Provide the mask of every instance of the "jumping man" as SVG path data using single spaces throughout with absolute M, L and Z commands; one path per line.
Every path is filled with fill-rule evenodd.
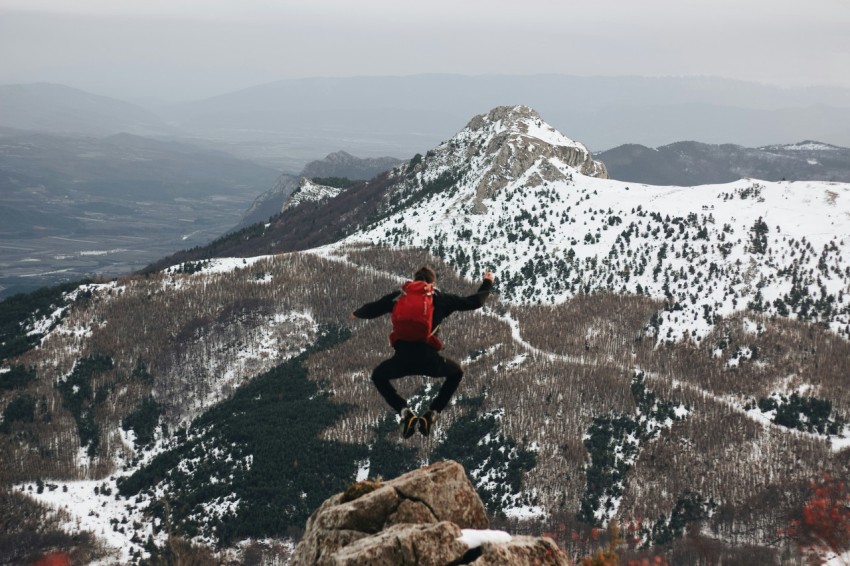
M 414 275 L 414 280 L 404 284 L 402 288 L 365 305 L 354 311 L 353 316 L 364 319 L 372 319 L 392 312 L 393 326 L 390 341 L 395 351 L 393 356 L 379 364 L 372 373 L 372 380 L 379 392 L 390 406 L 401 416 L 403 437 L 408 438 L 418 429 L 421 434 L 428 436 L 438 415 L 447 405 L 459 385 L 464 373 L 459 363 L 440 354 L 442 343 L 437 336 L 438 327 L 446 317 L 457 311 L 467 311 L 477 309 L 483 306 L 493 286 L 494 276 L 488 272 L 484 274 L 482 284 L 475 294 L 465 297 L 443 292 L 436 288 L 436 275 L 433 269 L 426 266 L 419 269 Z M 408 408 L 407 401 L 398 394 L 390 381 L 409 375 L 422 375 L 445 378 L 437 396 L 431 403 L 428 411 L 419 417 Z

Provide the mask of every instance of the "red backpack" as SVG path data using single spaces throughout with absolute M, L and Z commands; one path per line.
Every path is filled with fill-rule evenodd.
M 401 287 L 401 294 L 396 300 L 391 317 L 393 329 L 389 339 L 393 346 L 397 341 L 420 342 L 426 342 L 437 350 L 442 349 L 442 343 L 434 334 L 435 330 L 432 326 L 434 309 L 433 304 L 434 285 L 428 283 L 424 281 L 409 281 Z

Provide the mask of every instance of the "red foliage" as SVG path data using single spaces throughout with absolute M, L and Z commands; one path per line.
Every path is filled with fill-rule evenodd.
M 803 548 L 813 547 L 831 551 L 840 554 L 850 549 L 850 493 L 846 482 L 832 479 L 828 473 L 820 481 L 810 483 L 813 493 L 802 508 L 802 517 L 792 521 L 787 533 Z
M 630 549 L 636 549 L 643 540 L 641 534 L 642 524 L 640 519 L 637 519 L 630 522 L 626 528 L 625 541 Z
M 31 566 L 71 566 L 70 558 L 68 554 L 60 551 L 51 553 L 44 556 L 35 562 L 33 562 Z

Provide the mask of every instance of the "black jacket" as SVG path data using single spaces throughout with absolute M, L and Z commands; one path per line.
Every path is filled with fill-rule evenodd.
M 436 328 L 443 320 L 454 312 L 474 310 L 483 307 L 494 285 L 488 280 L 484 280 L 476 293 L 466 297 L 444 292 L 438 289 L 434 293 L 433 301 L 434 309 L 432 321 L 432 328 Z M 382 297 L 376 301 L 365 304 L 353 313 L 356 317 L 364 319 L 372 319 L 391 313 L 397 297 L 402 293 L 399 289 Z

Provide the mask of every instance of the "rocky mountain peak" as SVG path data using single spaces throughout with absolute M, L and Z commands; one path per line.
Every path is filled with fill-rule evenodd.
M 582 144 L 567 137 L 545 122 L 537 112 L 530 107 L 520 106 L 498 106 L 486 114 L 474 117 L 467 126 L 457 137 L 462 138 L 468 135 L 472 137 L 487 138 L 488 143 L 485 153 L 491 154 L 496 153 L 496 165 L 505 166 L 510 158 L 519 158 L 517 163 L 510 165 L 514 173 L 542 158 L 549 160 L 555 159 L 585 175 L 594 177 L 607 178 L 607 173 L 604 164 L 594 161 L 588 149 Z
M 594 160 L 587 147 L 565 136 L 544 121 L 536 111 L 526 106 L 500 106 L 474 118 L 455 136 L 428 153 L 424 159 L 413 158 L 406 172 L 413 183 L 399 189 L 401 196 L 397 201 L 403 203 L 408 200 L 406 196 L 424 188 L 426 193 L 433 193 L 437 187 L 452 187 L 462 192 L 463 198 L 472 201 L 472 212 L 480 214 L 486 211 L 485 201 L 509 186 L 530 188 L 553 182 L 570 181 L 574 174 L 607 179 L 607 171 L 603 163 Z
M 447 460 L 409 472 L 390 481 L 362 481 L 325 501 L 308 520 L 304 537 L 297 547 L 293 559 L 294 565 L 351 565 L 370 564 L 427 565 L 471 564 L 481 566 L 496 564 L 512 564 L 565 565 L 569 563 L 567 557 L 551 539 L 511 535 L 502 531 L 491 531 L 482 501 L 459 463 Z

